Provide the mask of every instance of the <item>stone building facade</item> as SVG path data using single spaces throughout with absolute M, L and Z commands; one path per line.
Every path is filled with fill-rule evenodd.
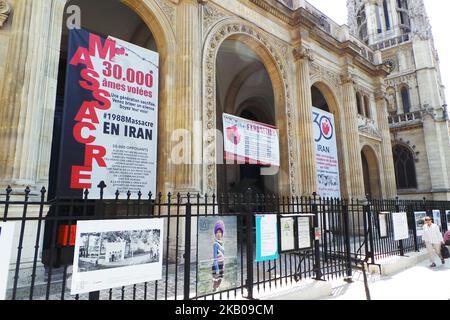
M 362 198 L 368 193 L 377 198 L 394 198 L 398 194 L 409 198 L 450 199 L 450 149 L 448 120 L 442 110 L 445 101 L 437 57 L 422 0 L 407 0 L 407 9 L 397 8 L 397 1 L 388 1 L 392 31 L 376 21 L 376 6 L 383 6 L 383 1 L 349 0 L 350 26 L 339 25 L 303 0 L 95 0 L 0 0 L 0 187 L 21 188 L 29 184 L 34 193 L 43 186 L 52 189 L 58 157 L 67 48 L 67 28 L 79 18 L 82 27 L 102 35 L 112 35 L 160 53 L 160 79 L 157 189 L 161 192 L 192 192 L 209 193 L 238 191 L 250 186 L 259 191 L 293 195 L 309 195 L 317 190 L 313 135 L 312 105 L 332 112 L 336 120 L 341 185 L 343 197 Z M 222 157 L 218 145 L 222 111 L 277 126 L 280 133 L 281 165 L 277 175 L 260 179 L 251 167 L 227 166 L 215 162 Z M 411 157 L 417 179 L 414 185 L 395 171 L 404 170 L 409 174 L 411 162 L 407 157 Z M 173 154 L 180 142 L 184 143 L 183 155 L 186 161 L 180 164 L 173 160 Z M 397 149 L 406 152 L 403 160 Z

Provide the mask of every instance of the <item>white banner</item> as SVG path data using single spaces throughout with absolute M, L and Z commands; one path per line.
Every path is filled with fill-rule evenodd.
M 341 197 L 339 174 L 339 165 L 336 138 L 336 128 L 333 114 L 324 111 L 317 108 L 313 107 L 313 125 L 317 171 L 318 192 L 321 197 L 330 197 L 337 198 Z
M 78 221 L 77 226 L 76 239 L 71 290 L 72 295 L 102 290 L 135 284 L 158 280 L 162 279 L 163 241 L 163 219 L 137 219 L 133 220 L 111 220 L 89 221 Z
M 130 190 L 134 199 L 140 190 L 145 196 L 151 191 L 154 197 L 156 193 L 157 148 L 158 132 L 159 54 L 149 50 L 112 37 L 102 40 L 94 34 L 76 30 L 72 32 L 69 57 L 68 76 L 65 112 L 64 158 L 60 174 L 67 176 L 67 169 L 71 170 L 70 181 L 70 191 L 90 189 L 89 199 L 99 198 L 100 190 L 97 186 L 103 180 L 107 186 L 103 195 L 105 199 L 114 199 L 116 190 L 123 194 Z
M 224 143 L 225 159 L 235 161 L 239 163 L 258 164 L 272 166 L 280 166 L 279 140 L 277 129 L 275 127 L 257 122 L 248 120 L 224 113 L 223 116 Z
M 11 260 L 11 256 L 13 247 L 14 234 L 16 223 L 14 222 L 0 222 L 0 300 L 5 300 L 7 288 L 9 272 L 9 268 Z

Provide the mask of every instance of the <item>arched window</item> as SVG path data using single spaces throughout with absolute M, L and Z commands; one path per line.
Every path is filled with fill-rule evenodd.
M 361 96 L 359 92 L 356 93 L 356 98 L 358 114 L 363 115 L 364 115 L 363 111 L 362 104 Z
M 403 107 L 404 114 L 412 112 L 411 111 L 411 107 L 409 90 L 407 87 L 403 87 L 401 90 L 401 94 Z
M 364 107 L 365 115 L 367 118 L 371 118 L 370 109 L 370 105 L 369 100 L 367 96 L 364 96 Z
M 398 189 L 413 189 L 417 188 L 417 182 L 416 175 L 415 162 L 413 154 L 409 149 L 405 147 L 400 145 L 396 145 L 393 151 L 394 163 L 396 176 L 397 186 Z
M 390 30 L 391 28 L 389 12 L 388 3 L 387 5 L 387 0 L 384 0 L 383 2 L 384 14 L 385 20 L 386 30 Z

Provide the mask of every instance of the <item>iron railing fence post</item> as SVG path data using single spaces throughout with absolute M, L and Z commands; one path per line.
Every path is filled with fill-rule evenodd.
M 184 264 L 184 300 L 190 300 L 190 275 L 191 269 L 190 271 L 191 259 L 191 226 L 192 220 L 191 222 L 192 216 L 190 199 L 190 195 L 188 192 L 187 199 L 188 203 L 186 205 L 185 229 L 185 241 Z
M 15 300 L 16 298 L 17 289 L 19 277 L 19 273 L 22 253 L 23 247 L 23 243 L 25 234 L 25 230 L 26 218 L 28 206 L 29 196 L 31 191 L 29 187 L 27 186 L 25 190 L 25 195 L 23 213 L 21 221 L 21 227 L 19 237 L 19 243 L 17 249 L 18 250 L 16 264 L 14 279 L 13 291 L 12 296 L 12 300 Z
M 374 264 L 375 262 L 375 252 L 374 243 L 373 230 L 372 217 L 371 204 L 371 200 L 370 196 L 367 196 L 367 202 L 368 200 L 367 207 L 367 217 L 368 227 L 370 251 L 369 252 L 371 263 Z
M 315 239 L 314 240 L 314 249 L 315 253 L 314 260 L 314 267 L 315 279 L 318 280 L 322 280 L 321 259 L 320 240 L 321 234 L 319 222 L 319 217 L 317 201 L 317 194 L 315 191 L 313 194 L 312 204 L 311 206 L 313 215 L 314 215 L 313 219 Z
M 104 181 L 101 181 L 97 187 L 100 189 L 100 196 L 99 203 L 100 207 L 96 213 L 95 211 L 95 216 L 97 219 L 100 215 L 103 219 L 104 217 L 103 198 L 104 194 L 104 190 L 107 186 Z M 89 300 L 100 300 L 100 291 L 92 291 L 94 292 L 89 292 Z M 97 209 L 97 205 L 95 208 Z M 101 248 L 100 246 L 100 250 L 101 252 Z
M 342 212 L 344 220 L 344 229 L 345 245 L 346 257 L 347 273 L 347 277 L 350 278 L 352 277 L 352 269 L 351 252 L 350 233 L 349 229 L 350 223 L 349 219 L 348 204 L 347 202 L 343 201 L 342 204 Z
M 253 264 L 253 215 L 251 203 L 251 194 L 252 193 L 248 192 L 246 198 L 246 204 L 245 206 L 246 210 L 245 215 L 246 213 L 246 219 L 247 235 L 246 239 L 247 245 L 246 251 L 247 257 L 247 279 L 246 283 L 247 289 L 247 299 L 252 300 L 253 298 L 253 281 L 254 283 Z
M 7 220 L 8 213 L 9 209 L 11 194 L 13 190 L 12 189 L 10 185 L 8 185 L 8 186 L 5 191 L 6 191 L 6 198 L 4 210 L 3 221 L 6 222 Z
M 399 244 L 400 256 L 404 257 L 403 256 L 405 255 L 404 250 L 403 240 L 399 240 Z M 396 197 L 395 207 L 396 211 L 396 212 L 400 212 L 400 210 L 399 197 Z

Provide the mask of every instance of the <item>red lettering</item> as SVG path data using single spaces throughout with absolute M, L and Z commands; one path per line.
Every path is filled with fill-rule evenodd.
M 92 62 L 90 58 L 88 50 L 85 48 L 79 47 L 70 62 L 70 64 L 76 66 L 80 64 L 84 64 L 88 69 L 94 69 L 93 66 Z
M 85 139 L 82 135 L 82 131 L 85 127 L 86 128 L 92 131 L 95 131 L 95 126 L 91 123 L 82 122 L 78 122 L 74 127 L 73 132 L 74 137 L 77 142 L 83 144 L 89 144 L 95 142 L 96 138 L 95 136 L 90 135 L 86 138 Z
M 87 90 L 93 91 L 97 90 L 100 86 L 100 85 L 99 81 L 95 78 L 99 78 L 99 74 L 96 72 L 92 70 L 87 69 L 83 69 L 80 74 L 81 76 L 85 81 L 80 81 L 79 83 L 81 87 Z
M 85 154 L 85 166 L 88 166 L 92 167 L 93 162 L 94 158 L 95 160 L 99 166 L 100 167 L 107 167 L 106 163 L 103 158 L 106 156 L 106 150 L 103 146 L 86 145 Z
M 105 60 L 109 52 L 109 61 L 110 61 L 115 57 L 116 53 L 116 42 L 112 40 L 108 39 L 105 40 L 105 43 L 103 47 L 102 45 L 100 36 L 94 34 L 90 34 L 89 41 L 89 52 L 90 56 L 96 56 L 97 52 L 98 52 L 100 58 Z
M 110 93 L 108 91 L 102 90 L 97 90 L 93 92 L 93 97 L 99 101 L 100 103 L 97 102 L 96 104 L 96 108 L 103 110 L 108 110 L 111 106 L 111 101 L 107 98 L 111 97 Z
M 84 120 L 89 120 L 93 123 L 98 124 L 99 120 L 96 113 L 95 108 L 98 103 L 99 102 L 93 101 L 85 101 L 87 102 L 83 102 L 83 104 L 80 109 L 75 118 L 75 120 L 81 122 Z
M 92 179 L 90 174 L 93 168 L 89 167 L 77 166 L 72 166 L 71 181 L 71 189 L 91 189 L 91 183 L 83 183 L 79 180 L 88 180 Z

